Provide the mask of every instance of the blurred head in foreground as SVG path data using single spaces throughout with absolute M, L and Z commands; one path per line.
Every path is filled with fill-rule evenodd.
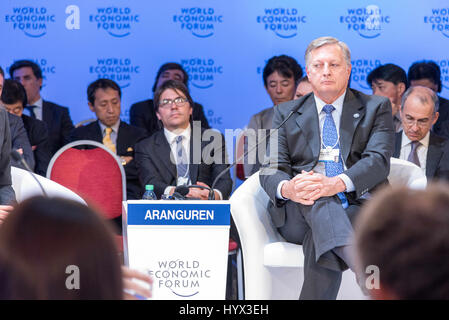
M 116 251 L 113 233 L 99 215 L 87 207 L 74 201 L 57 198 L 34 197 L 23 202 L 9 215 L 0 229 L 0 299 L 121 299 L 123 295 L 120 262 Z
M 366 283 L 372 299 L 449 299 L 449 184 L 430 184 L 426 190 L 412 190 L 404 187 L 392 189 L 386 188 L 372 198 L 364 208 L 357 222 L 355 232 L 357 257 L 359 270 L 367 279 Z M 370 287 L 368 281 L 373 280 L 371 272 L 377 268 L 379 285 L 377 289 Z

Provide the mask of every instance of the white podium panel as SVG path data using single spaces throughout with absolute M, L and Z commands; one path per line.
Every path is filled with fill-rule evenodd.
M 163 201 L 131 200 L 123 203 L 123 222 L 125 263 L 131 268 L 149 273 L 153 279 L 153 299 L 225 299 L 229 236 L 230 216 L 230 205 L 228 201 Z

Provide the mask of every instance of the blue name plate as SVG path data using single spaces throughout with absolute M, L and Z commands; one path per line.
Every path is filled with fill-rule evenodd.
M 230 226 L 230 203 L 219 203 L 215 204 L 207 203 L 202 204 L 197 202 L 193 203 L 174 203 L 160 202 L 156 201 L 151 203 L 128 203 L 128 215 L 127 219 L 128 225 L 213 225 Z

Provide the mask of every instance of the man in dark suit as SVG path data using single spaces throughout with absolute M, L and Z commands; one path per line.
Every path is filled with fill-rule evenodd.
M 127 186 L 127 199 L 140 199 L 143 193 L 143 189 L 138 178 L 136 165 L 134 159 L 134 148 L 136 143 L 147 136 L 145 130 L 130 125 L 120 120 L 121 104 L 121 90 L 117 83 L 108 79 L 98 79 L 90 84 L 87 90 L 89 108 L 96 114 L 97 120 L 89 124 L 75 129 L 72 134 L 71 141 L 82 140 L 93 140 L 102 143 L 120 157 L 125 170 Z
M 437 122 L 439 115 L 437 111 L 439 99 L 434 91 L 426 87 L 416 86 L 408 89 L 405 93 L 402 101 L 401 114 L 403 131 L 396 133 L 396 139 L 394 157 L 410 161 L 422 168 L 428 179 L 444 179 L 449 181 L 449 140 L 437 135 L 431 131 L 432 126 Z
M 153 99 L 149 99 L 133 104 L 130 109 L 130 123 L 132 125 L 146 129 L 150 135 L 162 128 L 155 111 Z M 154 93 L 158 87 L 168 80 L 175 80 L 183 82 L 187 87 L 188 79 L 188 74 L 179 63 L 167 63 L 162 65 L 158 71 L 156 77 L 152 90 Z M 192 116 L 194 121 L 200 121 L 203 128 L 208 129 L 210 128 L 208 121 L 204 113 L 204 110 L 201 104 L 195 102 L 193 105 L 193 109 Z
M 300 299 L 335 299 L 341 282 L 342 271 L 348 267 L 355 270 L 352 254 L 352 222 L 367 192 L 386 181 L 389 171 L 389 160 L 393 152 L 394 131 L 389 100 L 383 97 L 371 96 L 347 88 L 351 70 L 350 52 L 346 44 L 332 37 L 324 37 L 312 40 L 305 53 L 306 71 L 314 92 L 295 100 L 282 104 L 275 108 L 273 128 L 286 121 L 277 133 L 278 152 L 271 152 L 260 172 L 260 183 L 271 199 L 268 208 L 275 226 L 286 240 L 304 246 L 304 280 Z
M 23 126 L 26 132 L 26 137 L 31 145 L 29 148 L 32 158 L 34 154 L 34 172 L 43 176 L 45 176 L 48 165 L 51 158 L 50 152 L 48 146 L 48 133 L 46 125 L 44 122 L 30 117 L 24 114 L 23 111 L 27 101 L 27 97 L 24 87 L 19 82 L 9 79 L 4 81 L 4 89 L 1 96 L 1 100 L 5 108 L 11 115 L 10 124 L 17 122 L 19 122 L 13 118 L 19 117 L 23 122 Z M 23 148 L 24 157 L 27 162 L 27 158 L 28 148 Z M 16 129 L 12 127 L 11 131 L 15 136 Z
M 32 61 L 28 60 L 20 60 L 13 63 L 9 70 L 11 78 L 21 83 L 25 88 L 28 99 L 28 104 L 25 110 L 25 114 L 43 121 L 46 123 L 49 136 L 49 147 L 52 156 L 60 148 L 69 141 L 70 134 L 73 128 L 73 124 L 69 114 L 69 109 L 48 101 L 43 100 L 40 94 L 40 90 L 43 82 L 42 71 L 38 65 Z
M 441 71 L 439 65 L 433 61 L 420 61 L 412 64 L 409 69 L 407 74 L 409 86 L 422 86 L 430 88 L 436 93 L 440 93 L 442 90 Z M 437 121 L 431 130 L 436 134 L 449 139 L 449 100 L 439 96 L 438 110 L 439 116 Z
M 214 180 L 221 172 L 227 168 L 226 159 L 226 150 L 223 136 L 219 133 L 210 129 L 206 132 L 210 133 L 213 140 L 202 141 L 206 131 L 195 122 L 192 129 L 191 119 L 193 102 L 185 85 L 180 81 L 169 80 L 160 86 L 155 93 L 155 108 L 158 119 L 163 123 L 164 129 L 156 132 L 148 138 L 143 140 L 136 145 L 136 158 L 140 179 L 143 185 L 152 184 L 158 199 L 163 195 L 172 195 L 176 186 L 193 184 L 211 187 Z M 215 199 L 228 199 L 232 188 L 232 181 L 228 172 L 219 179 L 214 189 Z M 207 199 L 209 194 L 208 190 L 190 188 L 188 197 Z

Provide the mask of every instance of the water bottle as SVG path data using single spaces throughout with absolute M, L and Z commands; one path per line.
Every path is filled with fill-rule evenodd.
M 145 188 L 146 191 L 145 192 L 143 195 L 142 199 L 145 200 L 157 200 L 157 198 L 155 192 L 152 190 L 154 190 L 154 186 L 152 185 L 146 185 Z

